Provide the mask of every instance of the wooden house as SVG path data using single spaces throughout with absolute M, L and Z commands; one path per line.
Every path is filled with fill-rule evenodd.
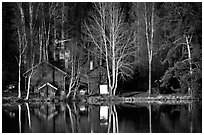
M 99 94 L 100 92 L 100 85 L 103 84 L 107 84 L 107 80 L 106 71 L 102 66 L 97 66 L 99 67 L 96 67 L 91 70 L 87 73 L 89 78 L 89 83 L 90 89 L 89 87 L 90 91 L 91 92 L 95 94 Z
M 100 85 L 106 85 L 107 83 L 107 79 L 106 70 L 105 68 L 101 66 L 96 66 L 98 67 L 90 67 L 90 69 L 83 72 L 80 76 L 80 82 L 83 84 L 88 84 L 88 94 L 100 94 Z M 86 69 L 88 68 L 86 67 L 85 67 Z
M 30 76 L 32 71 L 33 71 L 33 76 L 32 74 L 30 86 L 32 92 L 41 93 L 41 95 L 44 91 L 45 96 L 48 97 L 55 95 L 56 91 L 59 90 L 59 92 L 65 90 L 65 79 L 67 75 L 68 74 L 55 66 L 51 64 L 46 61 L 45 61 L 43 62 L 42 62 L 31 69 L 24 73 L 24 75 L 26 79 Z

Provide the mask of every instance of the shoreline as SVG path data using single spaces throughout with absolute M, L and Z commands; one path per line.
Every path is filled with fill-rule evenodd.
M 202 101 L 202 99 L 197 97 L 191 97 L 190 95 L 184 94 L 177 95 L 175 94 L 170 94 L 166 95 L 156 94 L 150 95 L 150 96 L 146 94 L 141 94 L 143 95 L 137 95 L 128 97 L 116 96 L 109 96 L 105 95 L 91 96 L 86 97 L 77 99 L 75 100 L 63 99 L 59 97 L 52 99 L 47 99 L 31 98 L 28 100 L 22 99 L 24 98 L 12 97 L 2 97 L 2 105 L 7 104 L 12 104 L 31 103 L 48 103 L 71 102 L 80 102 L 92 105 L 96 105 L 111 104 L 111 103 L 116 104 L 127 104 L 125 103 L 134 104 L 140 104 L 144 103 L 153 104 L 186 104 L 190 103 L 194 101 Z

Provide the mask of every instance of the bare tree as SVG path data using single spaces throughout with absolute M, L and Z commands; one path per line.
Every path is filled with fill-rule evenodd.
M 33 7 L 33 3 L 29 3 L 29 14 L 30 22 L 29 20 L 30 34 L 30 38 L 31 54 L 31 58 L 32 56 L 31 63 L 32 63 L 31 66 L 31 72 L 28 77 L 28 84 L 27 91 L 26 100 L 30 99 L 29 98 L 30 91 L 30 87 L 31 79 L 34 74 L 35 73 L 33 67 L 34 69 L 35 59 L 35 52 L 34 39 L 33 32 L 34 34 L 33 21 L 33 9 L 34 11 Z
M 193 72 L 192 67 L 192 63 L 191 48 L 190 50 L 191 46 L 192 35 L 188 34 L 189 35 L 184 35 L 181 37 L 177 39 L 172 43 L 177 45 L 173 48 L 173 51 L 177 49 L 178 46 L 182 45 L 186 46 L 187 50 L 188 58 L 183 60 L 182 62 L 188 61 L 189 65 L 189 73 L 191 76 Z M 192 96 L 192 92 L 191 87 L 188 87 L 188 94 Z
M 21 98 L 21 89 L 20 91 L 21 85 L 21 73 L 22 57 L 23 55 L 27 46 L 27 38 L 25 26 L 25 15 L 22 7 L 22 3 L 17 3 L 18 10 L 20 14 L 20 20 L 19 18 L 20 22 L 19 21 L 20 25 L 17 26 L 18 42 L 19 46 L 18 47 L 19 54 L 18 63 L 18 69 L 19 73 L 18 78 L 18 98 Z
M 67 99 L 69 97 L 72 90 L 75 84 L 74 78 L 75 80 L 74 76 L 75 78 L 75 64 L 76 58 L 75 60 L 75 56 L 72 52 L 71 59 L 71 73 L 70 78 L 69 87 L 67 95 Z
M 58 6 L 58 3 L 54 3 L 53 2 L 49 3 L 40 3 L 40 8 L 41 13 L 39 13 L 41 17 L 42 18 L 38 18 L 40 23 L 39 28 L 39 36 L 40 52 L 40 57 L 39 62 L 44 61 L 48 61 L 49 55 L 48 57 L 48 52 L 50 41 L 52 39 L 50 39 L 52 32 L 51 33 L 52 27 L 52 22 L 54 17 L 55 20 L 55 12 Z M 56 33 L 54 33 L 55 35 L 56 37 Z M 56 29 L 56 28 L 57 27 L 53 28 Z M 56 38 L 55 36 L 54 38 Z M 54 25 L 55 27 L 55 24 Z
M 148 50 L 149 68 L 149 91 L 148 91 L 150 96 L 151 92 L 151 72 L 152 68 L 151 64 L 152 64 L 153 53 L 153 49 L 154 41 L 153 42 L 154 36 L 154 24 L 155 26 L 154 21 L 155 23 L 154 18 L 154 4 L 153 2 L 151 6 L 149 6 L 150 8 L 149 10 L 146 2 L 145 4 L 144 7 L 145 8 L 144 11 L 145 28 L 146 41 Z
M 71 92 L 73 92 L 73 98 L 74 100 L 78 89 L 80 85 L 79 78 L 80 80 L 80 76 L 83 68 L 83 65 L 86 59 L 83 54 L 83 52 L 79 46 L 76 45 L 79 44 L 75 41 L 74 40 L 71 51 L 71 55 L 70 58 L 71 56 L 70 62 L 71 60 L 71 69 L 70 74 L 71 72 L 70 78 L 69 89 L 67 94 L 67 98 L 69 97 Z
M 131 65 L 131 63 L 129 57 L 135 53 L 133 43 L 134 42 L 133 33 L 129 32 L 128 28 L 124 20 L 123 12 L 122 11 L 120 7 L 119 3 L 105 3 L 101 2 L 103 3 L 94 3 L 94 11 L 90 13 L 89 23 L 85 22 L 84 25 L 84 32 L 88 37 L 93 44 L 96 45 L 105 58 L 106 64 L 106 69 L 108 77 L 108 83 L 110 94 L 111 95 L 115 95 L 117 86 L 118 78 L 119 74 L 122 76 L 127 75 L 125 76 L 129 76 L 129 75 L 126 71 L 132 72 Z

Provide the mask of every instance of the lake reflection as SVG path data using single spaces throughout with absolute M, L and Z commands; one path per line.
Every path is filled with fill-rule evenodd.
M 56 104 L 50 103 L 39 104 L 29 103 L 31 104 L 26 103 L 19 105 L 10 107 L 6 106 L 3 106 L 2 123 L 3 132 L 15 132 L 52 133 L 66 133 L 64 132 L 73 133 L 131 133 L 142 132 L 146 133 L 153 132 L 162 132 L 166 133 L 171 132 L 201 132 L 202 123 L 201 102 L 194 102 L 190 104 L 180 105 L 169 105 L 147 104 L 142 104 L 128 105 L 126 104 L 114 105 L 92 106 L 80 103 L 74 103 L 70 104 L 60 103 Z

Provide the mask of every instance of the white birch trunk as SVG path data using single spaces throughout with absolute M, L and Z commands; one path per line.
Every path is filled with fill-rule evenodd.
M 153 40 L 154 36 L 153 38 L 154 34 L 154 4 L 153 2 L 152 9 L 151 20 L 148 21 L 147 10 L 147 3 L 145 3 L 145 14 L 144 18 L 145 22 L 145 32 L 147 45 L 148 51 L 149 67 L 149 88 L 148 92 L 150 96 L 151 94 L 151 71 L 152 65 L 151 67 L 152 62 L 153 52 L 152 54 L 153 50 Z M 149 35 L 148 28 L 152 31 L 151 32 Z
M 22 54 L 21 50 L 22 46 L 20 33 L 19 29 L 17 29 L 18 33 L 19 45 L 19 55 L 18 68 L 18 98 L 21 98 L 21 61 L 22 57 L 21 59 Z
M 28 84 L 27 89 L 26 100 L 28 100 L 29 99 L 30 89 L 31 76 L 32 75 L 28 76 L 28 82 L 27 86 Z
M 42 61 L 42 47 L 43 43 L 42 38 L 42 30 L 40 25 L 39 30 L 39 42 L 40 46 L 39 49 L 40 49 L 39 56 L 39 63 L 43 62 Z
M 46 59 L 48 62 L 48 47 L 49 43 L 50 35 L 51 24 L 49 23 L 48 31 L 47 34 L 47 38 L 46 42 L 45 53 L 46 53 L 45 56 L 46 54 Z
M 21 21 L 23 34 L 22 39 L 23 37 L 22 41 L 22 45 L 24 49 L 23 51 L 25 51 L 25 49 L 27 46 L 27 38 L 25 26 L 25 17 L 24 12 L 22 7 L 22 3 L 19 3 L 17 4 L 20 12 L 21 17 Z M 26 55 L 25 57 L 27 58 Z
M 27 91 L 26 100 L 30 99 L 29 98 L 30 90 L 31 88 L 30 87 L 31 79 L 34 74 L 37 70 L 34 72 L 34 67 L 35 55 L 34 50 L 32 56 L 32 61 L 31 72 L 29 76 L 28 77 L 28 85 L 27 83 L 28 87 L 27 85 Z M 35 50 L 35 47 L 32 49 Z
M 18 98 L 21 98 L 21 89 L 20 91 L 21 87 L 21 69 L 22 59 L 22 55 L 23 55 L 25 50 L 27 46 L 26 30 L 25 29 L 25 19 L 24 12 L 22 7 L 22 3 L 17 3 L 19 11 L 20 11 L 21 19 L 21 21 L 23 34 L 21 37 L 20 28 L 17 28 L 18 37 L 19 41 L 19 54 L 18 69 L 18 75 L 19 73 L 18 78 Z M 21 38 L 22 36 L 22 40 Z
M 73 87 L 74 71 L 74 59 L 72 55 L 72 59 L 70 60 L 72 60 L 71 71 L 71 76 L 70 80 L 69 87 L 67 95 L 67 99 L 70 95 L 71 91 Z
M 62 16 L 61 29 L 61 39 L 64 40 L 65 39 L 64 30 L 64 22 L 65 10 L 64 12 L 65 8 L 64 1 L 62 4 Z M 61 42 L 61 49 L 65 49 L 64 42 Z M 63 53 L 63 55 L 64 55 L 64 54 Z
M 32 48 L 31 53 L 32 51 L 31 56 L 31 64 L 32 62 L 31 69 L 32 67 L 31 73 L 28 78 L 28 87 L 27 91 L 26 100 L 28 100 L 29 99 L 30 89 L 31 78 L 33 73 L 34 59 L 35 51 L 33 43 L 33 25 L 32 27 L 33 23 L 33 10 L 32 3 L 29 3 L 29 10 L 30 20 L 29 27 L 30 25 L 30 29 L 31 41 L 30 39 L 31 45 L 31 50 Z
M 53 27 L 54 33 L 54 42 L 53 46 L 54 44 L 53 49 L 54 47 L 53 52 L 53 59 L 56 60 L 56 42 L 55 42 L 57 39 L 57 34 L 56 25 L 55 12 L 54 14 L 54 29 Z
M 21 98 L 21 53 L 19 56 L 19 62 L 18 69 L 19 67 L 18 71 L 19 69 L 18 74 L 19 74 L 18 77 L 18 98 Z
M 188 37 L 185 37 L 186 41 L 186 44 L 188 52 L 188 59 L 190 67 L 189 69 L 189 73 L 192 74 L 192 64 L 191 60 L 192 58 L 191 57 L 190 44 Z M 188 89 L 188 94 L 192 96 L 192 91 L 190 86 Z M 190 40 L 191 40 L 191 39 L 190 38 Z
M 46 34 L 47 36 L 46 31 L 45 18 L 43 20 L 42 26 L 42 30 L 43 34 L 42 32 L 42 37 L 43 45 L 42 43 L 43 47 L 42 45 L 43 51 L 42 50 L 43 57 L 43 61 L 44 61 L 48 60 L 46 58 Z M 44 11 L 43 10 L 43 12 L 44 12 Z M 44 16 L 45 16 L 45 15 L 44 14 Z M 45 44 L 44 45 L 44 43 L 45 43 Z

